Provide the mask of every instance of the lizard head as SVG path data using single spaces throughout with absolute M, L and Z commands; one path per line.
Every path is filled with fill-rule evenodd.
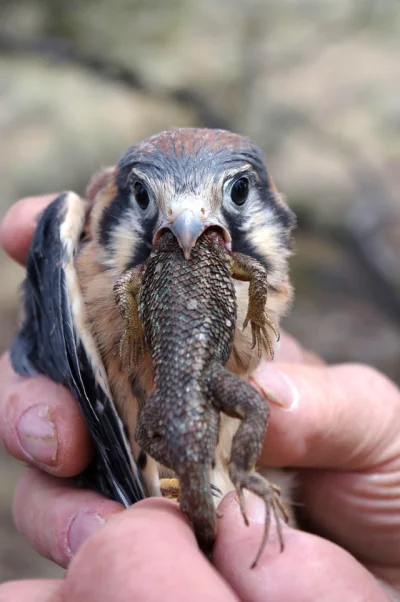
M 181 128 L 156 134 L 127 150 L 100 188 L 92 185 L 99 200 L 92 212 L 94 233 L 103 249 L 106 263 L 122 271 L 145 261 L 166 228 L 172 231 L 187 258 L 199 237 L 208 228 L 218 229 L 228 249 L 254 257 L 268 267 L 281 256 L 285 258 L 290 245 L 294 216 L 277 192 L 265 167 L 262 151 L 248 138 L 223 130 Z

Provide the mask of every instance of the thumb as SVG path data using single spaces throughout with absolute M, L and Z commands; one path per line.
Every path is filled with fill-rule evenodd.
M 269 466 L 289 466 L 323 468 L 358 469 L 367 468 L 399 456 L 398 434 L 400 429 L 400 391 L 389 379 L 368 366 L 347 364 L 328 367 L 296 364 L 273 364 L 263 363 L 250 378 L 251 382 L 270 403 L 271 415 L 261 461 Z
M 355 602 L 388 602 L 388 598 L 373 576 L 366 570 L 347 552 L 331 542 L 310 534 L 284 526 L 285 546 L 284 552 L 280 553 L 274 525 L 271 525 L 271 533 L 265 550 L 261 557 L 258 565 L 253 569 L 249 568 L 262 538 L 265 518 L 265 507 L 256 496 L 249 495 L 246 500 L 246 508 L 250 524 L 246 528 L 234 493 L 226 496 L 219 506 L 222 516 L 219 521 L 217 538 L 213 555 L 213 562 L 218 570 L 232 586 L 242 600 L 253 602 L 269 600 L 280 601 L 295 600 L 303 602 L 314 600 L 322 600 L 326 602 L 337 602 L 337 600 L 351 600 Z

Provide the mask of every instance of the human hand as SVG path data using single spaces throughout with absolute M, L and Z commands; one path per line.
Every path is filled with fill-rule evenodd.
M 241 599 L 260 600 L 273 595 L 275 600 L 336 600 L 352 591 L 352 600 L 388 600 L 369 572 L 344 550 L 327 541 L 306 533 L 285 528 L 286 549 L 283 555 L 277 554 L 274 535 L 258 567 L 252 572 L 248 568 L 260 540 L 264 516 L 255 500 L 249 500 L 250 528 L 244 527 L 238 506 L 231 495 L 224 500 L 213 562 L 226 581 L 219 577 L 198 551 L 192 533 L 178 509 L 165 500 L 147 500 L 122 513 L 119 505 L 91 492 L 74 489 L 68 481 L 54 478 L 30 468 L 20 481 L 15 497 L 14 514 L 17 526 L 42 554 L 69 568 L 65 582 L 42 582 L 41 601 L 47 587 L 50 599 L 54 592 L 74 592 L 76 601 L 80 599 L 73 588 L 81 588 L 86 599 L 101 600 L 107 591 L 118 602 L 140 591 L 139 599 L 152 600 L 173 592 L 174 599 L 193 599 L 197 587 L 201 599 L 236 600 L 233 589 Z M 374 461 L 376 451 L 385 457 L 384 449 L 391 448 L 390 459 L 396 456 L 394 434 L 396 430 L 395 409 L 400 402 L 400 394 L 389 381 L 371 369 L 354 366 L 326 368 L 286 336 L 278 362 L 286 360 L 292 364 L 265 365 L 254 375 L 254 380 L 276 398 L 286 401 L 288 390 L 293 396 L 288 408 L 274 407 L 263 459 L 267 464 L 313 467 L 301 474 L 302 492 L 316 525 L 323 531 L 334 531 L 333 536 L 343 539 L 342 544 L 364 559 L 363 545 L 353 547 L 359 536 L 348 524 L 345 531 L 341 527 L 353 499 L 340 498 L 341 513 L 327 505 L 339 477 L 360 479 L 359 470 L 375 470 L 380 477 L 379 461 Z M 79 473 L 91 459 L 91 445 L 85 426 L 74 401 L 65 390 L 42 377 L 27 380 L 14 375 L 5 357 L 0 373 L 4 386 L 0 399 L 0 436 L 10 453 L 53 475 L 65 477 Z M 25 201 L 13 207 L 3 222 L 0 234 L 2 244 L 15 259 L 23 262 L 35 224 L 35 216 L 49 200 Z M 365 539 L 370 558 L 365 559 L 370 569 L 376 571 L 379 554 L 372 555 L 372 546 L 378 541 L 383 550 L 395 530 L 380 532 L 378 522 Z M 0 600 L 34 600 L 36 584 L 22 583 L 0 587 Z M 17 428 L 18 421 L 24 414 L 26 427 L 45 423 L 44 446 L 39 445 L 40 437 Z M 371 388 L 387 401 L 376 412 Z M 37 420 L 24 413 L 36 406 L 45 406 Z M 388 573 L 379 572 L 396 583 L 399 562 Z M 394 498 L 396 491 L 387 484 L 375 489 L 382 496 L 381 488 Z M 366 378 L 372 385 L 365 387 L 361 384 Z M 50 446 L 53 434 L 58 446 Z M 49 426 L 45 418 L 50 418 L 55 426 Z M 318 490 L 312 485 L 318 477 Z M 397 514 L 393 499 L 393 518 Z
M 273 466 L 294 466 L 302 469 L 299 474 L 299 500 L 306 510 L 308 519 L 317 531 L 350 551 L 372 572 L 400 589 L 400 391 L 391 381 L 371 367 L 360 365 L 323 366 L 280 363 L 273 367 L 265 364 L 253 375 L 253 382 L 260 387 L 271 391 L 286 407 L 271 404 L 271 423 L 261 460 Z

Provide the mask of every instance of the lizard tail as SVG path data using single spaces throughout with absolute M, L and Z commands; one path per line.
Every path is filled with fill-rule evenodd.
M 195 470 L 190 474 L 180 475 L 180 493 L 179 500 L 181 510 L 187 515 L 193 526 L 194 530 L 199 546 L 206 556 L 210 557 L 215 539 L 217 527 L 217 516 L 214 504 L 209 475 L 211 467 L 206 467 L 197 465 Z

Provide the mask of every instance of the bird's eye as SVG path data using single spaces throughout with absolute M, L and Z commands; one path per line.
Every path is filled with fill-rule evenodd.
M 144 184 L 138 181 L 135 183 L 133 187 L 135 198 L 140 208 L 144 210 L 148 207 L 150 201 L 148 192 Z
M 231 189 L 231 198 L 235 204 L 239 206 L 243 205 L 246 201 L 248 196 L 249 188 L 249 180 L 245 177 L 241 177 L 234 183 Z

